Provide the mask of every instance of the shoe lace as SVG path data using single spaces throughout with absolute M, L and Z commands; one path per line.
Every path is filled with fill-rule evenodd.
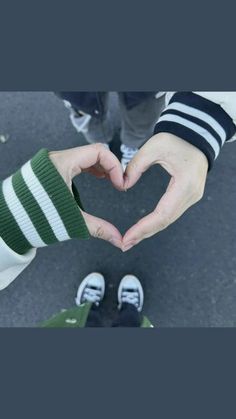
M 101 294 L 102 290 L 99 288 L 91 288 L 88 286 L 87 286 L 84 291 L 82 299 L 83 304 L 85 302 L 90 302 L 95 304 L 98 305 L 101 299 Z
M 134 156 L 137 152 L 137 149 L 136 148 L 132 148 L 127 146 L 123 144 L 122 144 L 120 149 L 121 149 L 122 154 L 122 158 L 125 160 L 126 160 L 130 161 Z
M 137 290 L 123 290 L 121 295 L 121 299 L 122 303 L 128 303 L 134 305 L 137 309 L 139 305 L 139 294 Z

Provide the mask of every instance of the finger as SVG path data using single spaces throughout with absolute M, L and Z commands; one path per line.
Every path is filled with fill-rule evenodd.
M 115 246 L 121 249 L 122 245 L 122 237 L 120 233 L 117 228 L 110 223 L 100 218 L 91 215 L 87 213 L 82 211 L 83 216 L 85 220 L 87 227 L 90 233 L 93 237 L 105 240 L 109 242 Z
M 110 179 L 109 174 L 106 173 L 102 167 L 99 164 L 95 164 L 97 165 L 91 167 L 91 168 L 83 170 L 85 171 L 83 172 L 89 173 L 96 177 L 100 179 L 104 179 L 104 178 L 109 180 Z
M 140 149 L 130 162 L 127 167 L 124 176 L 124 188 L 127 189 L 133 187 L 145 171 L 153 164 L 154 164 L 154 157 L 153 153 L 148 152 L 148 146 L 146 145 Z
M 150 237 L 166 228 L 175 221 L 194 203 L 191 195 L 181 183 L 173 180 L 172 177 L 166 192 L 162 197 L 154 211 L 138 221 L 138 223 L 133 226 L 128 230 L 123 238 L 123 250 L 125 251 L 137 244 L 144 239 Z
M 124 189 L 123 183 L 123 173 L 121 165 L 119 161 L 115 155 L 108 149 L 101 144 L 95 144 L 87 146 L 81 147 L 74 149 L 74 161 L 75 163 L 74 176 L 91 167 L 96 165 L 101 167 L 101 168 L 109 177 L 112 183 L 117 189 L 122 190 Z
M 107 174 L 102 170 L 98 168 L 95 166 L 85 170 L 84 172 L 88 173 L 94 176 L 99 179 L 102 179 L 107 178 Z

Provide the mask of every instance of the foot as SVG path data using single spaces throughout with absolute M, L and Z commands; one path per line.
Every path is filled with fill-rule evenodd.
M 126 146 L 125 144 L 121 144 L 120 150 L 122 154 L 121 160 L 121 164 L 124 171 L 129 163 L 138 151 L 138 148 L 134 148 Z
M 98 306 L 102 300 L 104 296 L 105 292 L 105 283 L 104 276 L 99 273 L 95 272 L 86 276 L 81 283 L 78 289 L 77 294 L 75 301 L 77 306 L 81 305 L 81 304 L 89 302 L 93 303 Z
M 132 275 L 127 275 L 122 278 L 122 279 L 119 285 L 118 292 L 118 308 L 121 309 L 123 303 L 128 303 L 134 305 L 139 312 L 141 312 L 143 305 L 144 299 L 144 295 L 142 286 L 140 282 L 136 276 Z

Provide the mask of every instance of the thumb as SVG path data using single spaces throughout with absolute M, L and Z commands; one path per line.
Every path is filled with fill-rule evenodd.
M 109 242 L 115 246 L 121 249 L 122 245 L 122 237 L 120 233 L 116 227 L 107 221 L 104 220 L 100 218 L 94 216 L 83 211 L 81 211 L 85 221 L 88 229 L 91 235 L 95 238 L 97 238 L 105 240 Z
M 153 163 L 153 159 L 152 159 L 147 151 L 145 146 L 143 146 L 137 153 L 129 163 L 124 174 L 124 189 L 128 189 L 134 186 L 142 175 Z

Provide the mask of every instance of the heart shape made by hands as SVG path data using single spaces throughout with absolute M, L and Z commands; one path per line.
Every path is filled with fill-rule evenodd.
M 115 155 L 101 144 L 94 144 L 92 145 L 84 146 L 57 152 L 51 152 L 50 157 L 59 172 L 71 190 L 72 179 L 84 172 L 89 173 L 99 179 L 108 179 L 117 190 L 123 192 L 134 186 L 140 177 L 142 173 L 137 173 L 133 170 L 132 161 L 128 169 L 124 174 L 121 164 Z M 107 221 L 81 210 L 90 234 L 94 237 L 108 241 L 123 251 L 127 251 L 141 240 L 136 240 L 136 233 L 142 226 L 148 216 L 141 219 L 127 231 L 123 237 L 118 229 L 114 225 Z M 132 176 L 129 178 L 129 173 Z
M 115 155 L 102 144 L 95 144 L 57 152 L 49 153 L 52 161 L 70 189 L 71 189 L 72 179 L 83 172 L 88 172 L 99 178 L 105 178 L 110 180 L 114 187 L 120 191 L 124 191 L 133 187 L 145 171 L 155 164 L 162 166 L 171 177 L 168 187 L 153 211 L 142 218 L 126 232 L 123 237 L 116 227 L 110 223 L 83 211 L 84 218 L 91 235 L 109 241 L 124 251 L 128 250 L 142 240 L 151 236 L 162 230 L 175 221 L 191 206 L 200 200 L 203 195 L 208 169 L 208 161 L 204 153 L 196 147 L 174 135 L 166 133 L 159 133 L 150 138 L 129 163 L 124 175 L 121 164 Z

